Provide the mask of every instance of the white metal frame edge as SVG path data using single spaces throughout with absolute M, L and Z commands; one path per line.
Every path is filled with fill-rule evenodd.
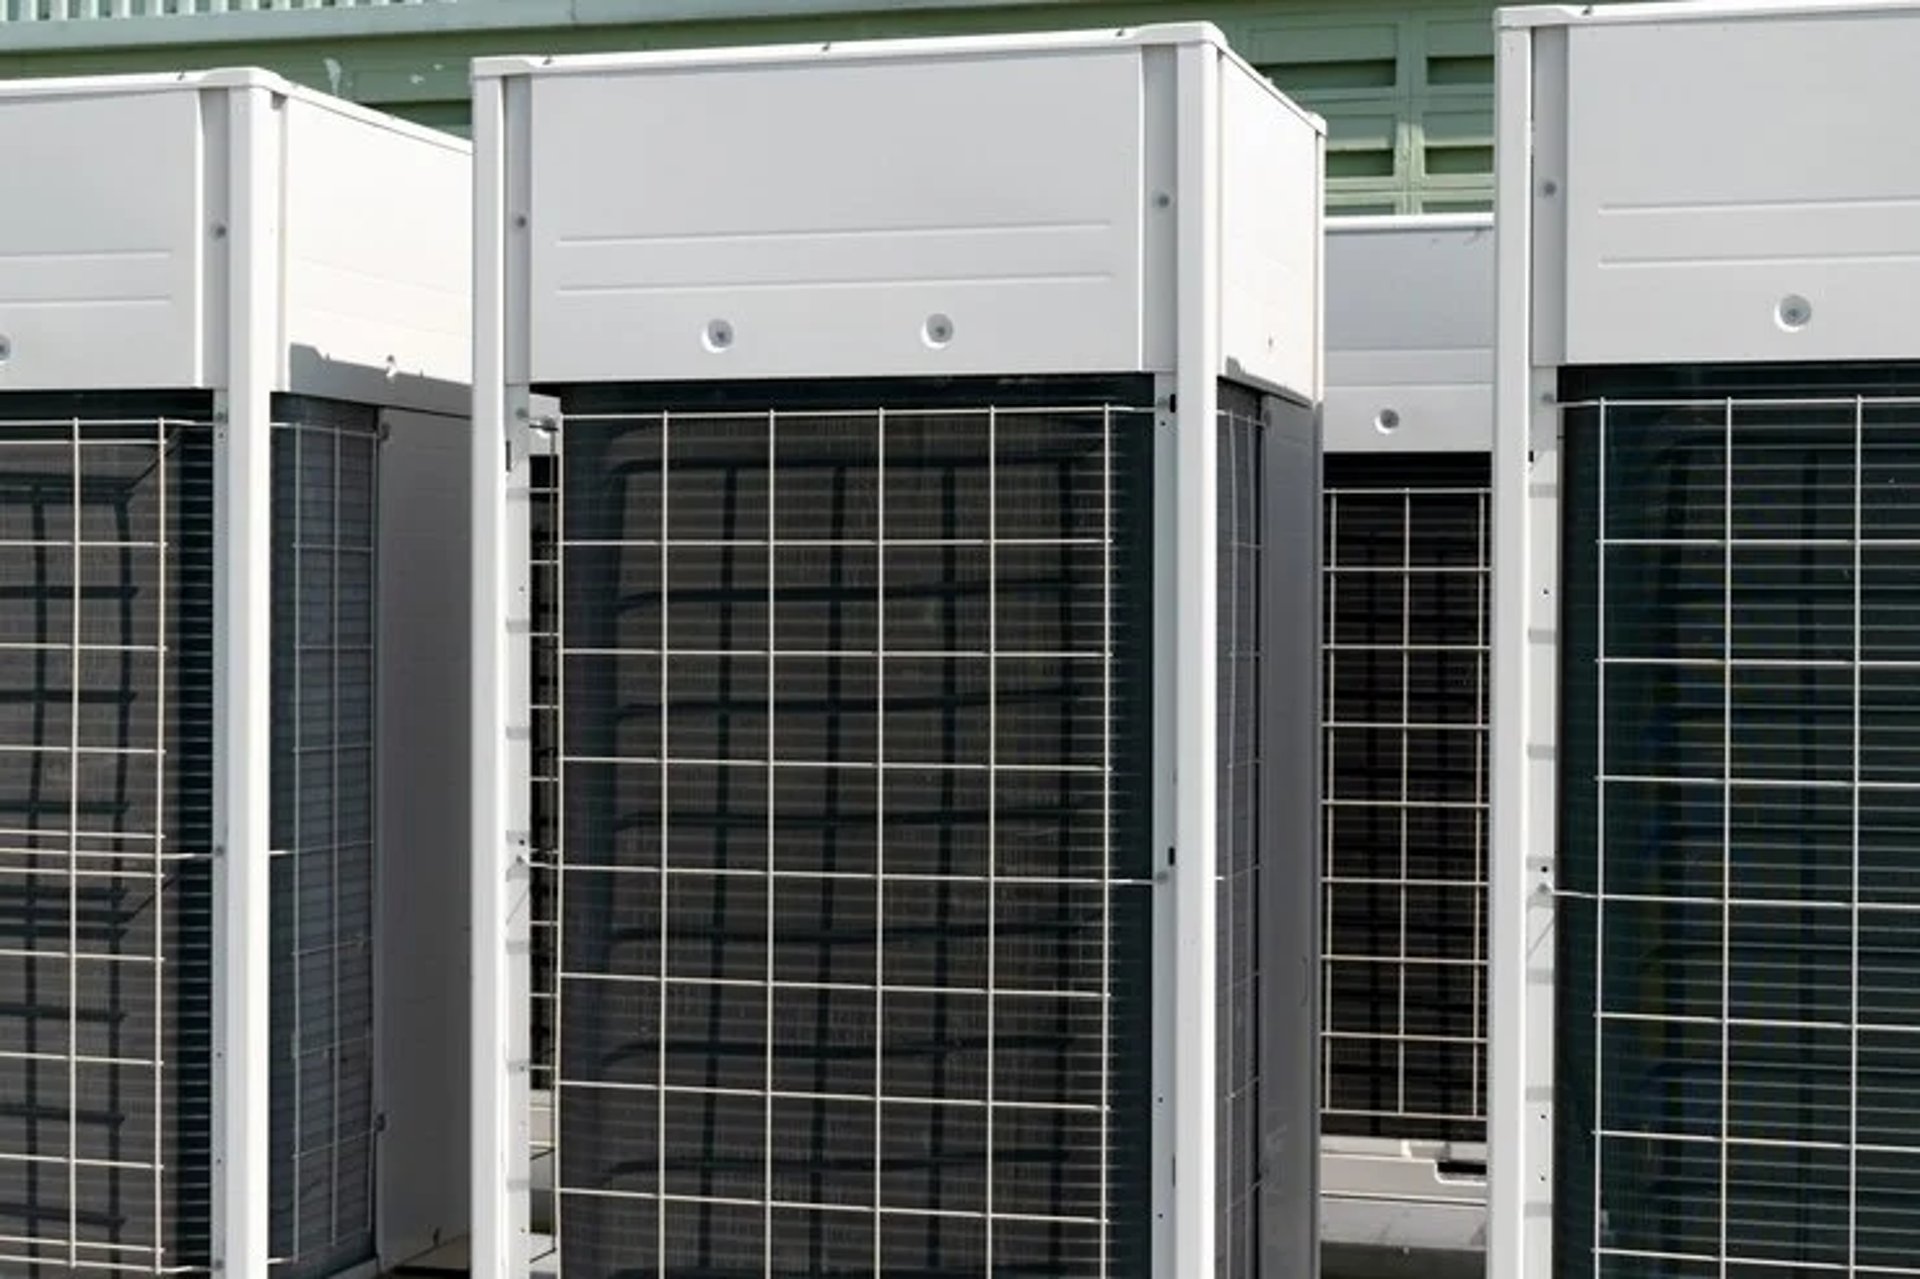
M 227 90 L 229 232 L 227 274 L 227 385 L 216 401 L 215 496 L 215 863 L 213 1143 L 213 1246 L 215 1267 L 227 1275 L 266 1279 L 270 1254 L 268 1207 L 270 1092 L 270 937 L 271 433 L 271 403 L 279 372 L 280 161 L 283 155 L 284 99 L 265 86 L 248 85 Z
M 473 121 L 475 149 L 474 393 L 470 464 L 473 527 L 472 780 L 472 1178 L 470 1266 L 474 1279 L 505 1279 L 527 1273 L 530 1182 L 527 1173 L 527 1053 L 513 1048 L 525 1039 L 526 956 L 514 951 L 515 920 L 524 942 L 528 906 L 525 822 L 516 831 L 512 816 L 524 768 L 516 770 L 508 736 L 513 721 L 514 654 L 526 645 L 509 636 L 513 565 L 524 556 L 510 542 L 509 502 L 511 425 L 508 385 L 506 270 L 509 187 L 506 177 L 507 87 L 501 80 L 476 79 Z
M 1210 1274 L 1215 1266 L 1217 1123 L 1217 773 L 1218 657 L 1216 645 L 1204 641 L 1204 624 L 1217 616 L 1218 430 L 1216 425 L 1220 366 L 1219 266 L 1222 240 L 1217 219 L 1205 215 L 1220 170 L 1220 58 L 1210 45 L 1179 49 L 1175 92 L 1178 150 L 1176 186 L 1176 397 L 1174 459 L 1174 649 L 1167 659 L 1174 664 L 1172 787 L 1175 860 L 1171 875 L 1174 922 L 1173 996 L 1172 1273 L 1183 1277 Z
M 1536 228 L 1561 188 L 1536 175 L 1535 59 L 1547 55 L 1530 29 L 1506 28 L 1497 36 L 1496 113 L 1497 300 L 1493 474 L 1495 541 L 1492 631 L 1492 722 L 1489 1067 L 1489 1132 L 1488 1279 L 1530 1279 L 1550 1272 L 1553 1252 L 1553 989 L 1556 839 L 1559 416 L 1552 365 L 1539 365 L 1552 341 L 1548 303 L 1535 294 L 1551 281 L 1536 250 Z M 1539 240 L 1555 239 L 1543 225 Z

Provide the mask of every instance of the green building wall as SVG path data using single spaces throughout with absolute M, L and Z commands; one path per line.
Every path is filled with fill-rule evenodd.
M 867 0 L 734 0 L 464 0 L 460 3 L 352 3 L 292 7 L 288 0 L 136 0 L 130 6 L 190 10 L 161 16 L 42 19 L 53 13 L 111 11 L 108 0 L 0 0 L 0 78 L 187 69 L 239 64 L 262 65 L 300 82 L 456 132 L 467 129 L 468 60 L 482 54 L 574 52 L 1099 27 L 1198 19 L 1217 22 L 1240 52 L 1329 122 L 1328 200 L 1331 211 L 1351 213 L 1445 212 L 1489 209 L 1492 190 L 1492 3 L 1445 6 L 1406 0 L 1229 0 L 1126 3 L 989 1 L 970 8 L 947 3 L 877 4 Z M 190 12 L 258 5 L 278 5 L 274 12 Z M 688 16 L 718 12 L 735 15 L 716 20 Z

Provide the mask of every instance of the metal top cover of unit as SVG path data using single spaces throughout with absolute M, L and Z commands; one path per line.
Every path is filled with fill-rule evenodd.
M 1215 29 L 1199 24 L 1092 33 L 476 62 L 483 197 L 504 226 L 509 383 L 1166 372 L 1176 363 L 1173 286 L 1180 201 L 1218 202 L 1224 252 L 1239 265 L 1216 289 L 1221 370 L 1316 397 L 1319 282 L 1312 185 L 1288 178 L 1314 162 L 1325 129 L 1229 52 Z M 1190 135 L 1203 116 L 1178 100 L 1174 64 L 1184 57 L 1218 58 L 1216 116 L 1224 155 L 1205 154 Z M 499 123 L 484 117 L 489 81 L 505 103 Z M 487 138 L 502 135 L 497 173 Z
M 1490 215 L 1336 218 L 1327 225 L 1326 389 L 1323 416 L 1325 449 L 1330 453 L 1417 453 L 1486 450 L 1491 441 L 1494 279 L 1494 244 Z
M 1911 153 L 1910 122 L 1920 101 L 1908 54 L 1920 34 L 1920 5 L 1850 0 L 1846 3 L 1621 5 L 1511 12 L 1501 36 L 1506 155 L 1514 158 L 1500 196 L 1503 231 L 1530 245 L 1533 297 L 1530 335 L 1540 364 L 1599 365 L 1681 361 L 1792 361 L 1908 358 L 1916 349 L 1909 302 L 1920 288 L 1920 197 L 1901 158 Z
M 0 166 L 15 197 L 0 203 L 0 391 L 224 387 L 244 333 L 228 320 L 238 306 L 267 307 L 279 329 L 274 390 L 400 403 L 467 382 L 470 365 L 470 150 L 463 141 L 339 101 L 253 69 L 233 69 L 181 74 L 18 81 L 0 85 Z
M 1862 14 L 1889 14 L 1920 10 L 1920 3 L 1915 0 L 1654 0 L 1633 4 L 1544 4 L 1511 6 L 1498 11 L 1496 22 L 1503 30 L 1578 25 L 1633 25 L 1720 21 L 1754 17 Z

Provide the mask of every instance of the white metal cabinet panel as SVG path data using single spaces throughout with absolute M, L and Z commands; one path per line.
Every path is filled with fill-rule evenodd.
M 1494 283 L 1493 232 L 1490 218 L 1474 217 L 1335 221 L 1327 235 L 1325 447 L 1333 452 L 1424 452 L 1490 448 L 1491 439 Z
M 471 163 L 464 144 L 392 121 L 370 119 L 318 102 L 296 97 L 286 105 L 285 300 L 288 347 L 331 363 L 457 383 L 467 382 L 470 366 L 471 218 L 420 216 L 425 210 L 467 210 L 470 206 Z
M 1873 13 L 1760 16 L 1740 21 L 1574 26 L 1568 32 L 1567 149 L 1581 167 L 1566 179 L 1566 358 L 1575 364 L 1909 357 L 1920 347 L 1920 324 L 1888 324 L 1887 315 L 1913 315 L 1912 299 L 1920 294 L 1920 169 L 1911 164 L 1920 82 L 1913 74 L 1913 49 L 1920 40 L 1920 12 L 1909 9 Z
M 378 1254 L 389 1263 L 407 1260 L 457 1236 L 466 1222 L 466 997 L 469 987 L 466 920 L 447 906 L 467 889 L 466 702 L 469 672 L 470 500 L 460 459 L 470 447 L 465 420 L 392 411 L 380 461 L 379 733 L 393 781 L 381 791 L 380 836 L 390 854 L 378 866 L 380 1095 Z
M 9 352 L 0 363 L 0 390 L 83 389 L 105 386 L 190 387 L 201 380 L 202 260 L 210 229 L 203 227 L 201 100 L 196 93 L 128 93 L 9 101 L 0 143 L 0 330 Z M 74 163 L 76 147 L 89 149 L 88 163 Z
M 1272 85 L 1233 59 L 1223 58 L 1221 82 L 1223 149 L 1228 158 L 1221 195 L 1223 253 L 1237 268 L 1222 280 L 1222 348 L 1229 375 L 1235 370 L 1313 398 L 1320 390 L 1320 356 L 1312 337 L 1318 330 L 1321 300 L 1322 136 L 1293 110 L 1275 111 Z M 1315 175 L 1311 183 L 1298 180 L 1303 172 Z
M 1142 76 L 1140 51 L 1126 46 L 1109 52 L 1008 53 L 985 76 L 978 65 L 929 57 L 724 70 L 540 77 L 531 86 L 531 376 L 537 381 L 1104 371 L 1137 367 L 1141 349 Z

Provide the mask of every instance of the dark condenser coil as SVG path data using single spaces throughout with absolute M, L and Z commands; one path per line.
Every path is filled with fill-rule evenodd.
M 1904 319 L 1920 237 L 1904 220 L 1858 221 L 1902 197 L 1855 124 L 1917 100 L 1912 82 L 1880 83 L 1892 47 L 1920 37 L 1920 14 L 1891 6 L 1867 22 L 1809 7 L 1753 9 L 1704 27 L 1655 7 L 1616 28 L 1570 9 L 1509 40 L 1503 129 L 1519 139 L 1499 214 L 1506 261 L 1533 263 L 1504 288 L 1496 458 L 1493 1053 L 1493 1275 L 1902 1274 L 1920 1257 L 1920 1136 L 1909 1081 L 1920 1058 L 1920 916 L 1915 915 L 1915 482 L 1920 460 L 1920 364 Z M 1850 73 L 1781 103 L 1771 86 L 1811 55 Z M 1722 146 L 1734 119 L 1745 137 L 1806 140 L 1780 153 Z M 1668 79 L 1683 66 L 1698 72 L 1683 92 Z M 1540 201 L 1543 182 L 1569 198 Z
M 480 349 L 504 352 L 480 401 L 505 439 L 477 445 L 475 482 L 501 564 L 475 608 L 508 695 L 476 724 L 477 788 L 501 797 L 477 850 L 479 1017 L 500 1019 L 476 1076 L 484 1217 L 473 1264 L 486 1275 L 1117 1276 L 1311 1274 L 1314 1262 L 1316 724 L 1318 192 L 1318 130 L 1197 28 L 1125 34 L 481 65 L 477 132 L 487 168 L 510 189 L 537 173 L 527 225 L 499 222 L 502 279 L 529 282 L 484 322 Z M 640 130 L 649 162 L 633 174 L 578 164 L 555 132 L 577 110 Z M 843 138 L 769 198 L 729 202 L 734 166 L 778 159 L 821 128 Z M 1287 233 L 1241 275 L 1213 262 L 1237 243 L 1217 222 Z M 1205 135 L 1234 139 L 1233 165 L 1209 178 L 1175 163 Z M 880 124 L 901 111 L 925 116 L 934 131 L 909 143 Z M 688 186 L 662 203 L 638 196 L 658 165 Z M 692 148 L 669 124 L 687 111 L 718 130 Z M 1168 146 L 1127 161 L 1142 113 Z M 1176 269 L 1180 202 L 1199 251 Z M 832 195 L 850 180 L 875 204 L 856 214 Z M 1086 114 L 1040 109 L 1061 93 L 1085 95 Z M 1034 183 L 1037 155 L 1072 172 Z M 1176 83 L 1213 105 L 1176 110 Z
M 0 214 L 0 756 L 0 1272 L 25 1275 L 345 1275 L 412 1258 L 464 1226 L 461 1077 L 463 914 L 444 882 L 464 867 L 466 518 L 460 248 L 397 243 L 367 205 L 399 194 L 444 222 L 422 236 L 460 238 L 468 163 L 462 147 L 252 72 L 0 86 L 0 165 L 38 197 Z M 100 183 L 147 173 L 142 201 L 101 205 Z
M 1381 1251 L 1474 1261 L 1484 1244 L 1487 982 L 1488 719 L 1492 524 L 1488 466 L 1491 426 L 1493 243 L 1490 219 L 1479 216 L 1338 219 L 1328 230 L 1328 379 L 1324 468 L 1323 693 L 1323 1227 L 1330 1254 L 1364 1271 Z

